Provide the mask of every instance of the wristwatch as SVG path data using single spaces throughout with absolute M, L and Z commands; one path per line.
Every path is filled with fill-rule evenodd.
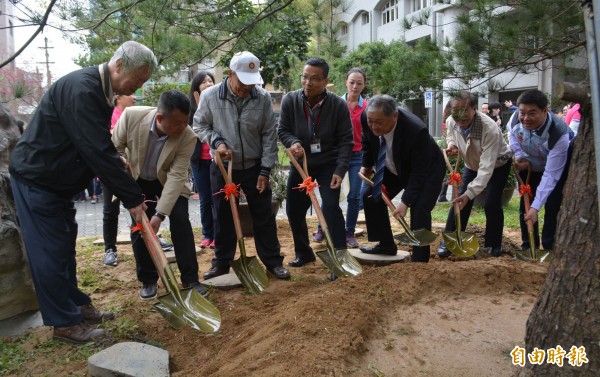
M 161 221 L 164 221 L 166 217 L 167 216 L 163 213 L 158 211 L 156 211 L 154 215 L 154 216 L 158 217 Z

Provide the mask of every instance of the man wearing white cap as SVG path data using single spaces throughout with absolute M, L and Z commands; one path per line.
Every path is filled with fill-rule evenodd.
M 277 159 L 277 143 L 273 110 L 270 94 L 259 85 L 264 83 L 260 74 L 260 61 L 256 56 L 246 50 L 235 54 L 231 60 L 227 78 L 221 83 L 203 91 L 201 95 L 200 104 L 195 114 L 193 128 L 200 140 L 207 143 L 211 148 L 211 153 L 219 153 L 221 158 L 233 164 L 233 182 L 240 185 L 246 196 L 251 212 L 253 223 L 255 244 L 258 255 L 269 272 L 281 279 L 290 279 L 289 271 L 282 266 L 283 258 L 280 254 L 280 245 L 277 237 L 275 215 L 272 209 L 272 192 L 269 183 L 270 172 Z M 229 273 L 229 263 L 234 257 L 237 245 L 233 221 L 229 203 L 225 199 L 223 194 L 214 195 L 215 233 L 215 256 L 212 261 L 212 267 L 203 275 L 207 279 Z M 224 187 L 225 181 L 217 166 L 213 163 L 211 167 L 211 188 L 213 192 L 218 192 Z

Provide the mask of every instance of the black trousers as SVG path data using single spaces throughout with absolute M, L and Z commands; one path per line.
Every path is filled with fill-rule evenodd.
M 79 307 L 91 302 L 90 297 L 78 288 L 76 272 L 76 242 L 78 225 L 75 219 L 76 211 L 72 200 L 61 197 L 52 192 L 28 185 L 11 177 L 10 183 L 12 188 L 19 222 L 31 272 L 36 294 L 44 324 L 48 326 L 62 327 L 75 325 L 83 320 Z
M 426 184 L 418 198 L 410 207 L 410 225 L 412 230 L 421 229 L 426 229 L 431 230 L 431 212 L 435 205 L 439 196 L 441 186 L 445 172 L 444 166 L 440 163 L 430 174 Z M 368 241 L 378 241 L 383 245 L 395 245 L 390 223 L 390 217 L 387 206 L 383 200 L 384 199 L 376 200 L 372 197 L 372 190 L 370 186 L 363 194 L 363 199 L 368 237 Z M 392 200 L 402 189 L 398 184 L 398 177 L 385 168 L 383 182 L 388 193 L 388 197 Z M 412 246 L 411 260 L 414 262 L 428 262 L 430 255 L 430 246 Z
M 291 166 L 287 184 L 286 203 L 286 212 L 293 235 L 295 252 L 295 257 L 307 260 L 315 258 L 314 252 L 310 246 L 308 234 L 308 229 L 306 221 L 306 214 L 312 203 L 310 197 L 303 191 L 297 189 L 298 185 L 302 183 L 303 179 L 295 168 Z M 310 172 L 311 177 L 319 184 L 319 191 L 322 203 L 321 208 L 335 248 L 346 248 L 345 229 L 345 223 L 342 211 L 339 204 L 340 189 L 331 190 L 330 185 L 336 166 L 334 163 L 314 170 Z
M 196 257 L 194 238 L 192 227 L 189 219 L 188 206 L 188 199 L 182 196 L 179 196 L 169 216 L 170 227 L 171 235 L 178 267 L 181 274 L 181 281 L 185 286 L 198 281 L 198 265 Z M 141 232 L 131 232 L 131 240 L 136 262 L 137 279 L 145 284 L 157 282 L 159 276 L 145 243 L 141 236 Z M 163 187 L 158 180 L 147 181 L 140 178 L 136 181 L 141 188 L 146 198 L 148 207 L 146 213 L 150 219 L 155 212 L 156 208 L 156 202 L 161 195 Z M 135 225 L 135 220 L 131 225 Z
M 502 193 L 505 187 L 511 167 L 512 161 L 510 160 L 503 165 L 494 170 L 486 188 L 484 207 L 486 218 L 485 243 L 485 247 L 497 247 L 502 245 L 502 237 L 504 222 L 504 214 L 502 204 Z M 466 192 L 468 184 L 476 178 L 477 172 L 464 167 L 462 174 L 462 183 L 458 191 L 459 196 Z M 469 219 L 473 204 L 473 200 L 469 200 L 467 204 L 460 212 L 461 224 L 461 230 L 465 230 Z M 456 231 L 454 211 L 454 206 L 451 205 L 446 224 L 445 231 Z
M 118 222 L 120 210 L 120 201 L 117 197 L 113 203 L 113 193 L 106 185 L 102 184 L 103 200 L 103 232 L 104 246 L 105 250 L 112 248 L 115 252 L 117 249 L 116 244 L 116 240 L 118 232 Z
M 272 206 L 272 193 L 270 184 L 262 194 L 256 188 L 261 165 L 257 164 L 256 166 L 242 170 L 232 170 L 232 179 L 235 184 L 239 184 L 246 197 L 253 222 L 255 246 L 259 257 L 265 266 L 269 269 L 283 265 L 283 258 L 280 254 L 280 245 L 277 236 L 277 229 L 275 217 Z M 224 194 L 220 193 L 213 196 L 213 216 L 215 220 L 214 228 L 215 256 L 212 261 L 212 267 L 230 268 L 229 262 L 234 259 L 237 245 L 237 238 L 229 201 L 225 200 Z M 214 194 L 224 188 L 225 182 L 224 178 L 214 161 L 210 167 L 210 173 L 211 187 Z

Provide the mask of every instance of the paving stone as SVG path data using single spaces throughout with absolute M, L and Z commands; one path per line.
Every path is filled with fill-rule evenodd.
M 132 342 L 123 342 L 114 345 L 95 354 L 88 358 L 88 373 L 94 377 L 112 377 L 116 376 L 133 377 L 167 377 L 170 375 L 169 366 L 169 355 L 168 351 L 157 347 L 142 343 Z
M 242 283 L 234 272 L 230 272 L 230 273 L 212 278 L 207 280 L 202 281 L 202 283 L 208 286 L 211 286 L 217 289 L 224 290 L 229 290 L 237 288 L 242 287 Z
M 31 328 L 35 328 L 43 326 L 43 322 L 40 311 L 35 310 L 18 314 L 14 316 L 0 321 L 0 337 L 5 337 L 19 335 L 25 331 Z
M 175 252 L 173 248 L 172 250 L 164 252 L 168 262 L 171 263 L 175 263 L 176 261 Z M 202 250 L 199 246 L 196 246 L 196 255 L 200 255 L 203 251 Z
M 126 244 L 130 244 L 131 241 L 130 234 L 119 234 L 118 236 L 117 234 L 116 244 L 119 245 Z M 94 241 L 93 242 L 94 245 L 104 245 L 104 241 L 103 238 L 101 238 Z
M 360 249 L 351 248 L 347 250 L 356 258 L 359 263 L 367 265 L 375 265 L 380 266 L 393 264 L 395 263 L 406 262 L 410 261 L 410 252 L 403 250 L 398 250 L 397 255 L 393 256 L 373 254 L 367 254 L 360 251 Z

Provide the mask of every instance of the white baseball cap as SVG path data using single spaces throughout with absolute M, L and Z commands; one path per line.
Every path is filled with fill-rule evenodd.
M 234 55 L 230 62 L 230 69 L 235 72 L 240 81 L 245 85 L 262 84 L 264 82 L 260 74 L 260 61 L 253 53 L 246 51 L 239 52 Z

